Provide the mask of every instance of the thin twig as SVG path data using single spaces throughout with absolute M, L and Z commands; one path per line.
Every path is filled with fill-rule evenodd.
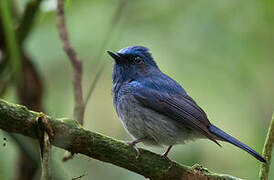
M 78 57 L 76 52 L 72 46 L 70 42 L 66 26 L 64 11 L 64 0 L 58 0 L 57 3 L 57 20 L 59 33 L 61 40 L 63 44 L 63 47 L 68 56 L 73 68 L 74 72 L 74 78 L 73 82 L 74 92 L 74 119 L 75 119 L 82 125 L 83 125 L 85 106 L 83 99 L 82 86 L 82 62 Z M 63 157 L 63 161 L 69 160 L 73 157 L 73 153 L 69 152 L 66 152 Z
M 86 98 L 85 101 L 85 106 L 86 106 L 91 96 L 102 73 L 106 65 L 106 61 L 104 61 L 100 64 L 102 56 L 104 52 L 106 46 L 113 32 L 113 31 L 119 22 L 122 16 L 121 16 L 124 9 L 128 1 L 129 0 L 120 0 L 115 11 L 109 27 L 107 32 L 105 36 L 99 52 L 95 58 L 97 60 L 99 69 L 98 70 L 96 73 L 94 80 L 92 82 Z
M 270 123 L 267 135 L 265 141 L 264 147 L 263 149 L 263 153 L 262 153 L 265 158 L 267 162 L 268 163 L 262 163 L 261 166 L 260 170 L 259 175 L 260 180 L 267 180 L 268 178 L 269 170 L 271 162 L 271 158 L 273 146 L 274 140 L 274 113 L 273 113 L 271 122 Z
M 74 118 L 82 125 L 83 125 L 84 111 L 85 108 L 83 100 L 82 89 L 82 62 L 78 57 L 76 52 L 72 46 L 70 42 L 66 26 L 64 11 L 64 0 L 58 0 L 57 3 L 57 18 L 59 34 L 65 51 L 73 67 L 74 73 L 74 79 L 73 83 L 74 89 L 74 99 L 75 103 L 74 108 Z
M 42 113 L 40 113 L 38 117 L 38 134 L 40 146 L 41 156 L 41 165 L 42 169 L 41 174 L 41 180 L 52 180 L 49 166 L 51 146 L 50 139 L 50 137 L 53 137 L 54 135 L 52 128 L 49 123 L 49 121 L 46 116 Z
M 50 163 L 49 164 L 50 158 L 50 151 L 51 147 L 48 134 L 46 133 L 44 133 L 44 148 L 45 149 L 41 150 L 43 154 L 42 163 L 42 167 L 41 180 L 50 180 L 51 178 L 49 165 Z

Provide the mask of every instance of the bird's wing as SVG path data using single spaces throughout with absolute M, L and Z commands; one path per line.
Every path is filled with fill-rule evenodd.
M 181 92 L 161 90 L 161 88 L 153 88 L 153 86 L 147 86 L 143 84 L 139 85 L 134 84 L 134 88 L 133 93 L 135 98 L 144 106 L 164 115 L 165 115 L 174 120 L 178 122 L 182 123 L 186 126 L 199 132 L 200 132 L 214 142 L 220 146 L 220 145 L 216 140 L 212 134 L 208 129 L 210 123 L 206 116 L 204 112 L 195 102 L 191 97 L 185 94 L 179 93 Z

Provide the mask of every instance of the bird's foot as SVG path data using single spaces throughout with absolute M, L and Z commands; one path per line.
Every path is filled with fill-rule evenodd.
M 164 158 L 167 159 L 169 159 L 168 156 L 168 151 L 167 151 L 162 154 L 160 155 Z
M 171 146 L 169 146 L 167 150 L 160 156 L 164 158 L 167 160 L 168 160 L 169 164 L 168 170 L 169 169 L 172 167 L 173 163 L 171 159 L 169 157 L 168 159 L 168 154 L 171 148 L 172 148 L 172 144 Z
M 140 155 L 140 152 L 137 146 L 136 145 L 136 144 L 142 141 L 138 139 L 137 140 L 129 141 L 128 141 L 125 143 L 133 147 L 136 152 L 136 159 L 138 159 Z
M 167 156 L 165 153 L 160 156 L 165 159 L 169 162 L 168 170 L 167 168 L 168 171 L 173 165 L 173 164 L 172 160 L 168 157 Z

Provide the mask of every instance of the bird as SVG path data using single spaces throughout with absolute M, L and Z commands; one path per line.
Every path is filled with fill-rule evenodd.
M 188 94 L 182 86 L 170 77 L 161 71 L 148 48 L 143 46 L 130 46 L 122 49 L 117 52 L 106 51 L 114 60 L 112 76 L 113 85 L 112 89 L 113 103 L 119 118 L 126 131 L 134 140 L 126 142 L 135 149 L 138 157 L 140 153 L 136 144 L 141 142 L 146 145 L 167 146 L 167 150 L 161 155 L 169 160 L 168 154 L 173 146 L 179 144 L 184 144 L 189 141 L 199 139 L 208 139 L 220 146 L 219 140 L 230 143 L 247 152 L 261 162 L 266 162 L 265 158 L 251 148 L 225 132 L 210 122 L 205 112 Z

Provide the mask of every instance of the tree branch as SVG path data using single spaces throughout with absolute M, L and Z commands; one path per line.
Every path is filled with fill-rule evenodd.
M 53 133 L 49 133 L 51 144 L 75 153 L 80 153 L 95 159 L 113 164 L 129 170 L 154 180 L 179 180 L 183 179 L 186 180 L 190 179 L 205 180 L 238 180 L 240 179 L 227 175 L 222 175 L 213 173 L 198 165 L 191 167 L 181 165 L 175 162 L 170 162 L 161 156 L 146 150 L 140 148 L 140 156 L 137 160 L 136 157 L 135 150 L 130 146 L 122 142 L 100 134 L 86 130 L 76 121 L 68 119 L 58 119 L 48 116 L 44 116 L 48 119 L 48 123 L 52 129 Z M 12 104 L 0 99 L 0 128 L 11 133 L 18 133 L 37 139 L 38 137 L 38 125 L 37 116 L 38 118 L 40 113 L 28 110 L 25 106 Z
M 38 130 L 38 138 L 40 146 L 41 160 L 41 168 L 42 166 L 41 175 L 41 180 L 50 180 L 52 179 L 50 171 L 49 163 L 50 161 L 51 147 L 49 134 L 51 134 L 52 137 L 53 135 L 53 131 L 48 121 L 48 120 L 43 113 L 40 113 L 37 119 L 38 123 L 37 125 L 38 127 L 37 132 Z
M 64 49 L 67 55 L 68 56 L 74 71 L 73 88 L 74 86 L 74 119 L 76 119 L 82 126 L 84 121 L 85 105 L 83 98 L 82 85 L 82 62 L 77 55 L 76 51 L 75 50 L 72 46 L 70 42 L 66 26 L 64 7 L 64 0 L 57 0 L 57 19 L 58 27 L 60 38 L 63 44 Z M 67 151 L 67 152 L 64 153 L 62 160 L 65 161 L 69 160 L 69 159 L 73 158 L 73 153 Z
M 72 46 L 69 39 L 68 33 L 66 28 L 66 24 L 64 10 L 64 0 L 58 0 L 57 3 L 57 20 L 59 33 L 65 52 L 66 52 L 73 67 L 74 73 L 74 79 L 73 83 L 74 89 L 74 104 L 75 102 L 74 109 L 74 117 L 82 126 L 83 124 L 85 105 L 83 100 L 82 87 L 82 62 L 77 55 L 76 51 L 75 50 Z

